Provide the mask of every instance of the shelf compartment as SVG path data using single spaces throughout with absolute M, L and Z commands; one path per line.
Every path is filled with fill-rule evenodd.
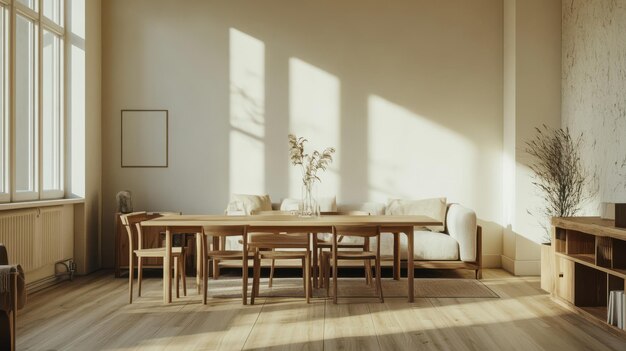
M 555 246 L 555 251 L 561 253 L 565 253 L 566 251 L 566 230 L 562 228 L 556 227 L 554 228 L 555 232 L 554 244 Z
M 618 239 L 613 238 L 612 241 L 613 248 L 612 257 L 613 265 L 612 267 L 618 270 L 626 270 L 626 241 Z
M 613 239 L 609 237 L 596 236 L 596 264 L 601 267 L 612 268 L 613 266 Z
M 607 298 L 608 294 L 607 290 L 608 286 L 607 279 L 608 274 L 605 272 L 579 263 L 575 263 L 574 276 L 575 289 L 574 298 L 574 305 L 580 307 L 596 307 L 607 306 Z
M 588 254 L 595 255 L 596 245 L 596 236 L 572 230 L 567 230 L 566 235 L 566 253 L 571 255 L 580 254 Z

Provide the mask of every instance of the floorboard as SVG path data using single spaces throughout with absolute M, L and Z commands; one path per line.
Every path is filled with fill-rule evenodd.
M 301 297 L 272 297 L 270 292 L 281 293 L 263 286 L 256 305 L 242 306 L 239 298 L 210 298 L 205 307 L 195 289 L 195 278 L 188 279 L 189 296 L 177 299 L 170 305 L 161 304 L 161 280 L 157 277 L 145 279 L 142 296 L 129 305 L 127 301 L 127 279 L 115 279 L 110 271 L 97 272 L 31 295 L 25 308 L 18 314 L 18 350 L 340 350 L 616 350 L 626 350 L 626 336 L 613 333 L 554 302 L 549 295 L 539 289 L 539 277 L 514 277 L 502 270 L 486 269 L 483 282 L 501 298 L 417 298 L 415 304 L 408 304 L 404 298 L 386 297 L 384 304 L 379 304 L 375 298 L 339 299 L 339 305 L 334 305 L 330 299 L 314 298 L 309 305 Z M 450 277 L 450 272 L 418 271 L 418 276 L 433 277 Z M 454 274 L 467 278 L 471 277 L 472 272 Z M 357 284 L 362 284 L 361 280 L 352 280 Z M 344 280 L 343 287 L 350 284 Z

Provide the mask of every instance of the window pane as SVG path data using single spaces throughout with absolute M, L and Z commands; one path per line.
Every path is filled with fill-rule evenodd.
M 38 11 L 38 0 L 17 0 L 17 2 L 29 7 L 30 8 L 35 11 Z
M 16 76 L 15 83 L 15 157 L 15 188 L 16 192 L 31 191 L 36 191 L 35 185 L 36 163 L 35 165 L 37 106 L 37 66 L 36 62 L 37 52 L 37 29 L 34 23 L 17 14 L 16 21 L 16 51 L 15 72 Z
M 7 58 L 8 46 L 8 11 L 5 7 L 0 7 L 0 193 L 7 193 L 7 176 L 6 172 L 7 168 L 7 135 L 8 99 L 8 81 L 9 77 L 8 72 L 8 62 Z
M 48 18 L 57 24 L 62 26 L 63 14 L 62 16 L 63 10 L 63 0 L 43 0 L 43 12 L 44 16 Z
M 43 59 L 42 120 L 42 154 L 43 190 L 57 190 L 61 188 L 61 110 L 62 106 L 61 81 L 62 77 L 61 66 L 62 59 L 61 52 L 61 39 L 53 33 L 44 30 L 43 35 Z

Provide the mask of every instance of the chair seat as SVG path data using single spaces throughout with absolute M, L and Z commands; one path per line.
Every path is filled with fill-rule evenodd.
M 338 248 L 358 248 L 362 249 L 363 247 L 363 243 L 343 243 L 339 242 L 337 245 Z M 332 248 L 332 242 L 328 241 L 319 241 L 317 244 L 318 248 Z
M 165 255 L 165 248 L 150 248 L 146 249 L 134 250 L 134 253 L 139 257 L 164 257 Z M 183 248 L 181 247 L 173 247 L 172 250 L 172 256 L 181 256 L 183 253 Z
M 242 259 L 243 257 L 243 252 L 240 250 L 227 250 L 223 251 L 208 251 L 207 256 L 211 257 L 220 258 L 225 259 L 223 258 L 236 259 Z M 253 254 L 251 251 L 250 253 L 250 258 Z
M 248 245 L 251 248 L 267 249 L 284 248 L 307 249 L 308 249 L 307 244 L 300 243 L 296 242 L 277 242 L 273 243 L 267 242 L 249 242 Z
M 260 251 L 259 254 L 260 258 L 268 259 L 305 259 L 307 251 Z
M 376 255 L 374 252 L 364 251 L 338 251 L 337 256 L 338 259 L 346 260 L 350 260 L 352 259 L 356 260 L 373 259 L 371 260 L 376 259 Z M 325 252 L 323 255 L 325 256 L 332 257 L 332 254 L 329 252 Z

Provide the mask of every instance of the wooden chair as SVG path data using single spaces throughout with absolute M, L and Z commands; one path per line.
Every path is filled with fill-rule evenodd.
M 242 304 L 247 305 L 248 279 L 248 237 L 247 226 L 237 225 L 231 226 L 207 226 L 203 227 L 204 236 L 202 242 L 202 257 L 204 257 L 202 269 L 203 273 L 203 304 L 207 304 L 208 284 L 208 265 L 211 260 L 215 263 L 221 259 L 242 259 Z M 242 236 L 242 250 L 226 250 L 214 245 L 213 250 L 209 251 L 207 242 L 209 234 L 213 239 L 217 238 L 224 239 L 230 236 Z
M 379 295 L 380 303 L 384 302 L 381 280 L 380 251 L 380 226 L 333 226 L 332 244 L 333 246 L 331 252 L 324 252 L 322 258 L 324 270 L 324 276 L 327 295 L 330 291 L 330 274 L 331 266 L 333 269 L 333 301 L 336 305 L 338 296 L 338 287 L 337 283 L 338 273 L 338 260 L 375 260 L 376 282 L 376 288 Z M 358 251 L 354 251 L 340 250 L 338 246 L 338 237 L 341 236 L 362 237 L 369 247 L 369 238 L 376 238 L 376 251 L 374 252 L 368 250 Z
M 147 219 L 146 212 L 136 212 L 120 216 L 123 225 L 126 229 L 128 235 L 129 249 L 129 303 L 132 303 L 133 287 L 134 261 L 133 253 L 137 258 L 138 280 L 138 297 L 141 297 L 141 290 L 143 271 L 142 263 L 143 258 L 152 257 L 165 258 L 165 247 L 153 248 L 142 248 L 143 240 L 141 222 Z M 174 275 L 176 282 L 176 297 L 180 297 L 179 292 L 179 281 L 182 277 L 183 293 L 186 297 L 185 260 L 185 251 L 183 247 L 173 247 L 172 252 L 174 271 Z M 133 249 L 133 238 L 136 232 L 137 237 L 138 249 Z M 188 227 L 185 232 L 189 232 Z
M 311 275 L 311 246 L 308 233 L 285 233 L 268 232 L 264 233 L 251 233 L 248 245 L 250 249 L 254 251 L 253 288 L 252 286 L 251 304 L 254 304 L 255 297 L 259 295 L 260 275 L 260 264 L 262 259 L 272 259 L 270 275 L 270 280 L 273 279 L 275 260 L 284 260 L 288 259 L 301 260 L 303 277 L 303 286 L 307 303 L 309 303 L 312 294 Z M 284 211 L 262 211 L 254 214 L 258 215 L 294 215 L 290 212 Z M 292 251 L 280 250 L 282 249 L 289 249 Z
M 314 258 L 313 267 L 314 288 L 318 286 L 318 280 L 320 287 L 324 288 L 324 279 L 322 279 L 324 270 L 322 266 L 323 261 L 321 259 L 324 250 L 332 251 L 332 238 L 321 238 L 316 234 L 314 237 L 313 246 L 313 250 L 316 250 L 317 254 Z M 367 252 L 369 249 L 367 240 L 363 239 L 363 243 L 354 243 L 342 242 L 344 236 L 339 236 L 337 246 L 341 249 L 360 249 Z M 321 212 L 321 215 L 340 215 L 363 216 L 367 216 L 371 213 L 364 211 L 347 211 L 343 212 Z M 364 267 L 366 283 L 367 285 L 371 285 L 372 281 L 371 266 L 371 260 L 364 260 Z

